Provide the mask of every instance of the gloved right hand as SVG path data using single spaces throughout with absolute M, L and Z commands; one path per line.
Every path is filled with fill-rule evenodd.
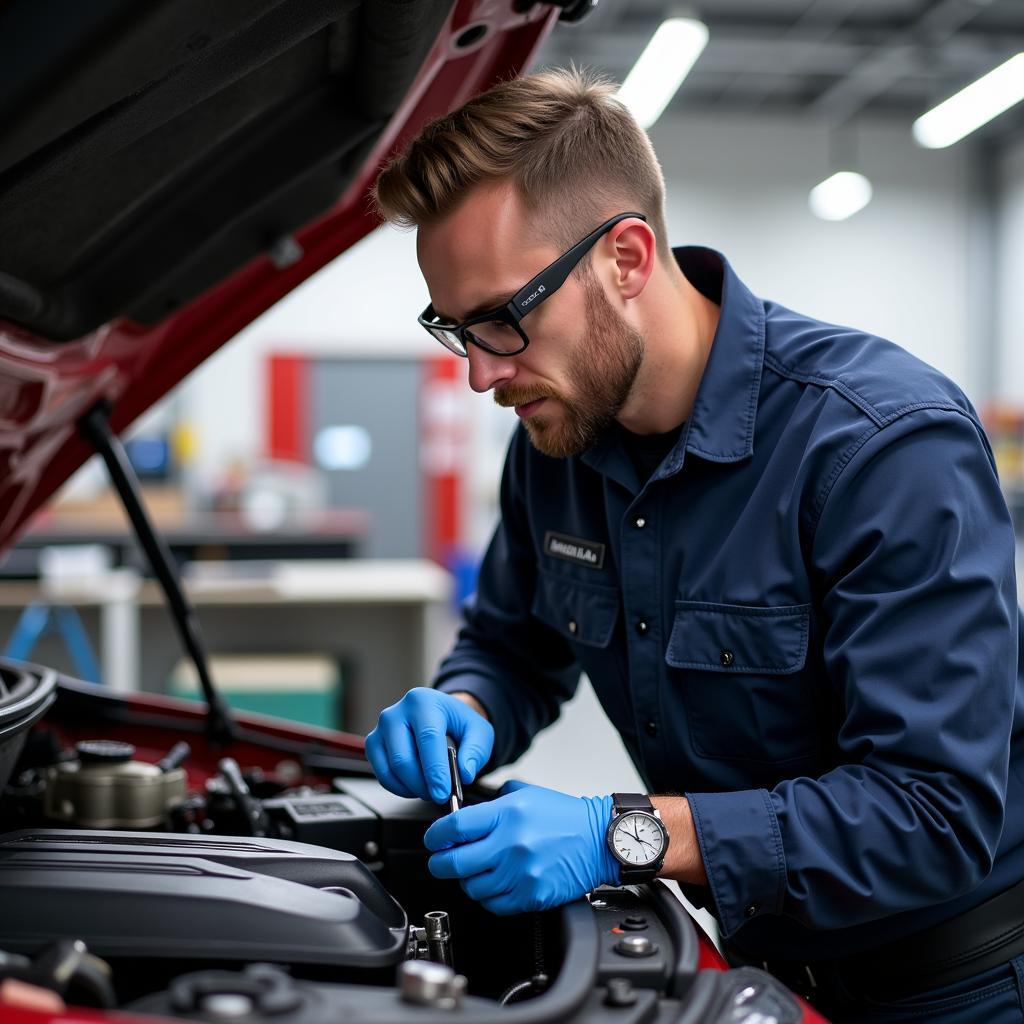
M 472 782 L 480 769 L 488 760 L 493 749 L 494 733 L 491 723 L 458 698 L 430 688 L 418 687 L 411 690 L 397 703 L 385 709 L 380 715 L 377 726 L 365 739 L 365 752 L 380 783 L 399 796 L 444 802 L 451 795 L 446 736 L 451 736 L 457 747 L 457 760 L 461 779 L 464 784 Z

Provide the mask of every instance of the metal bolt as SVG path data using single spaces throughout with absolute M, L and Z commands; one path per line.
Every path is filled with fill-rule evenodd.
M 625 956 L 634 957 L 645 957 L 650 956 L 657 952 L 657 948 L 646 935 L 629 935 L 621 939 L 615 946 L 615 951 Z
M 648 925 L 647 919 L 642 916 L 627 916 L 622 923 L 622 928 L 629 931 L 638 931 L 647 929 Z
M 283 270 L 296 263 L 304 257 L 304 250 L 294 237 L 287 235 L 278 238 L 271 246 L 268 252 L 269 258 L 276 269 Z
M 425 914 L 424 927 L 428 950 L 429 959 L 435 962 L 449 966 L 453 966 L 453 961 L 449 915 L 443 911 L 433 911 Z
M 457 974 L 449 967 L 428 961 L 408 960 L 399 965 L 398 984 L 402 1000 L 410 1003 L 446 1010 L 456 1009 L 461 1005 L 466 988 L 466 977 Z
M 201 1011 L 213 1017 L 224 1020 L 231 1019 L 238 1019 L 250 1016 L 254 1010 L 254 1004 L 252 999 L 245 995 L 236 993 L 213 993 L 202 999 L 200 1006 Z
M 634 1005 L 637 1000 L 637 995 L 630 980 L 626 978 L 615 977 L 608 980 L 605 1004 L 614 1007 L 626 1007 Z

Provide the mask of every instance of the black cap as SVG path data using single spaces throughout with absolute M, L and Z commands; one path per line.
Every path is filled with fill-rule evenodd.
M 134 757 L 135 749 L 133 745 L 125 742 L 105 740 L 87 740 L 76 743 L 76 750 L 79 760 L 84 764 L 97 764 L 101 763 L 112 764 L 121 763 L 129 761 Z

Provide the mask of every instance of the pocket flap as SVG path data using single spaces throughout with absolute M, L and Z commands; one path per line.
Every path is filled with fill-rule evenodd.
M 682 601 L 676 601 L 675 618 L 666 656 L 667 663 L 673 667 L 699 669 L 724 673 L 786 674 L 796 672 L 804 666 L 807 651 L 810 605 L 774 607 L 753 607 Z
M 533 615 L 560 632 L 567 638 L 587 645 L 602 647 L 607 646 L 611 639 L 619 609 L 619 592 L 616 588 L 570 580 L 553 574 L 541 568 L 531 611 Z

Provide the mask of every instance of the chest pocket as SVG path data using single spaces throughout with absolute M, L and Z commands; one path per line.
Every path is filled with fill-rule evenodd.
M 674 684 L 681 691 L 694 749 L 703 756 L 774 763 L 808 757 L 818 748 L 814 700 L 805 671 L 811 606 L 753 607 L 684 601 L 677 601 L 666 658 Z
M 542 568 L 539 572 L 538 583 L 531 610 L 532 614 L 570 640 L 587 647 L 606 648 L 611 640 L 619 610 L 619 592 L 617 588 L 568 579 Z

